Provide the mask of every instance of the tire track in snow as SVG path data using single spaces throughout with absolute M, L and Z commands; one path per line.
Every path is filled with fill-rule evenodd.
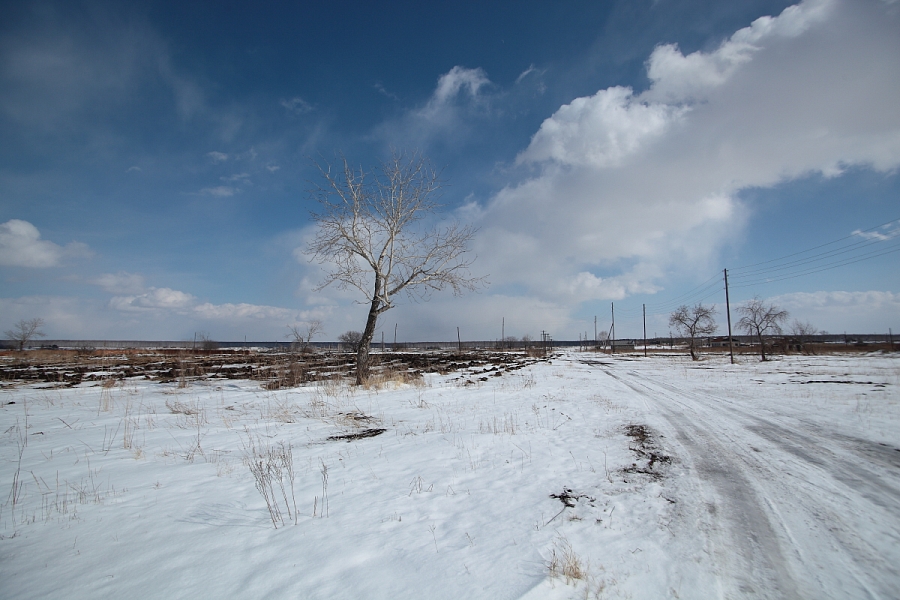
M 695 413 L 689 420 L 684 412 L 675 411 L 660 401 L 658 391 L 604 368 L 606 374 L 632 390 L 651 403 L 664 417 L 676 434 L 675 438 L 685 450 L 683 454 L 699 477 L 700 493 L 703 505 L 695 507 L 701 523 L 699 530 L 708 536 L 706 540 L 715 565 L 721 596 L 727 598 L 797 598 L 801 596 L 791 575 L 787 570 L 779 539 L 750 481 L 744 476 L 731 450 L 716 439 L 711 426 L 698 419 Z M 684 403 L 678 402 L 684 409 L 690 409 Z
M 767 597 L 832 597 L 889 598 L 900 597 L 900 530 L 900 493 L 886 475 L 895 458 L 872 442 L 821 431 L 821 427 L 805 423 L 801 430 L 784 426 L 739 408 L 734 401 L 679 387 L 637 372 L 630 366 L 626 373 L 605 367 L 604 372 L 651 402 L 675 432 L 704 484 L 711 487 L 723 509 L 710 516 L 714 539 L 719 526 L 727 529 L 724 538 L 710 540 L 714 548 L 726 543 L 716 555 L 729 577 L 736 576 L 736 582 L 723 582 L 726 597 L 734 594 Z M 740 560 L 726 554 L 729 542 L 736 544 Z M 742 565 L 761 577 L 740 574 Z

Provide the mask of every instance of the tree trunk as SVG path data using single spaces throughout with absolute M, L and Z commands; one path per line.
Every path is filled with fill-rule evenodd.
M 758 336 L 760 343 L 761 361 L 767 361 L 765 353 L 764 342 L 763 337 L 761 332 L 758 332 Z
M 689 347 L 692 360 L 696 361 L 698 360 L 697 356 L 695 352 L 695 346 L 694 339 L 692 336 L 690 343 L 690 347 Z
M 369 369 L 370 363 L 369 350 L 375 331 L 380 303 L 377 297 L 372 299 L 365 329 L 362 334 L 357 351 L 357 363 L 356 384 L 361 385 L 365 384 L 369 377 Z

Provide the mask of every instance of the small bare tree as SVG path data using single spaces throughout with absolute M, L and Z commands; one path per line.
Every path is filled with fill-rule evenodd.
M 368 316 L 357 351 L 357 384 L 365 383 L 369 374 L 369 350 L 379 316 L 394 306 L 395 296 L 403 291 L 413 298 L 426 299 L 431 292 L 449 287 L 456 295 L 475 288 L 483 281 L 471 275 L 468 269 L 472 262 L 466 255 L 475 228 L 453 224 L 443 228 L 426 226 L 425 219 L 436 213 L 440 206 L 437 201 L 443 183 L 428 161 L 417 154 L 394 153 L 375 173 L 353 170 L 345 158 L 340 173 L 332 173 L 331 167 L 319 167 L 326 184 L 315 189 L 311 194 L 320 206 L 311 216 L 317 225 L 316 237 L 307 247 L 307 253 L 320 264 L 328 263 L 331 267 L 318 290 L 334 283 L 341 289 L 354 288 L 360 292 L 369 306 Z
M 811 337 L 820 333 L 818 329 L 809 321 L 803 322 L 796 319 L 791 323 L 791 334 L 796 337 L 802 351 L 807 351 L 805 346 Z
M 22 320 L 18 321 L 11 329 L 4 332 L 7 339 L 16 343 L 19 351 L 23 350 L 25 345 L 29 343 L 34 337 L 45 337 L 45 333 L 39 329 L 45 324 L 42 318 L 33 318 L 32 319 Z
M 687 337 L 691 340 L 689 347 L 691 358 L 696 361 L 698 357 L 696 352 L 695 337 L 712 334 L 718 329 L 714 319 L 716 308 L 703 305 L 699 303 L 692 307 L 682 305 L 670 314 L 669 325 L 677 330 L 682 337 Z
M 288 325 L 287 327 L 292 338 L 293 338 L 295 347 L 299 346 L 302 350 L 306 350 L 314 337 L 321 334 L 323 329 L 321 320 L 315 319 L 303 324 L 293 325 Z
M 338 340 L 344 347 L 346 349 L 352 352 L 358 352 L 359 347 L 362 337 L 362 333 L 357 331 L 347 331 L 339 336 Z
M 758 339 L 760 347 L 761 361 L 767 361 L 763 336 L 782 333 L 781 324 L 785 322 L 789 315 L 787 311 L 779 309 L 776 305 L 764 303 L 759 297 L 754 297 L 743 306 L 738 308 L 738 313 L 742 315 L 737 324 L 738 328 L 744 330 L 750 335 L 755 335 Z

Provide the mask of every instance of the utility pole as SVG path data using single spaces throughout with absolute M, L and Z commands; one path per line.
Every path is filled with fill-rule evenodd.
M 597 317 L 595 314 L 594 321 L 594 338 L 593 338 L 595 347 L 597 344 Z
M 726 307 L 728 330 L 729 344 L 730 360 L 731 364 L 734 364 L 733 344 L 730 310 L 729 292 L 728 287 L 727 268 L 723 269 L 724 275 L 724 280 L 726 296 Z
M 396 322 L 395 324 L 394 339 L 393 350 L 396 351 L 397 345 L 397 329 L 398 325 Z
M 457 327 L 458 343 L 458 352 L 461 353 L 461 340 L 459 327 Z
M 614 304 L 615 303 L 611 302 L 611 314 L 612 318 L 611 333 L 611 349 L 612 353 L 615 353 L 615 327 L 614 308 Z
M 505 317 L 502 318 L 501 337 L 501 348 L 505 347 Z
M 647 347 L 646 324 L 646 305 L 642 303 L 643 323 L 643 330 L 644 352 L 644 356 L 647 357 Z

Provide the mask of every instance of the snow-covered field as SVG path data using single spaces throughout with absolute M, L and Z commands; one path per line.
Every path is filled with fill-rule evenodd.
M 763 364 L 746 357 L 736 366 L 717 356 L 695 363 L 679 356 L 631 357 L 572 352 L 503 375 L 460 373 L 427 376 L 422 384 L 394 384 L 372 391 L 332 383 L 268 392 L 252 381 L 197 381 L 186 388 L 134 379 L 110 388 L 86 383 L 73 388 L 51 388 L 47 384 L 7 386 L 0 393 L 0 598 L 667 598 L 900 598 L 900 356 L 782 356 Z

